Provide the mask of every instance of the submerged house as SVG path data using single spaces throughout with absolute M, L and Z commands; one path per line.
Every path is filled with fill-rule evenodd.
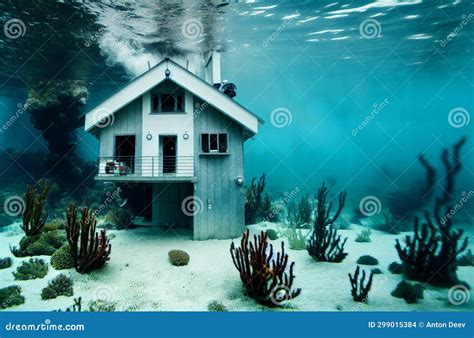
M 199 240 L 215 238 L 224 239 L 240 236 L 244 227 L 244 179 L 243 164 L 244 158 L 243 145 L 245 141 L 257 134 L 259 125 L 263 121 L 232 99 L 236 88 L 230 84 L 221 88 L 220 53 L 214 52 L 209 54 L 204 66 L 198 67 L 185 60 L 181 62 L 165 59 L 90 111 L 85 115 L 85 130 L 97 137 L 99 141 L 99 151 L 97 180 L 124 183 L 139 189 L 133 202 L 139 205 L 136 220 L 150 226 L 167 227 L 183 227 L 192 229 L 193 238 Z

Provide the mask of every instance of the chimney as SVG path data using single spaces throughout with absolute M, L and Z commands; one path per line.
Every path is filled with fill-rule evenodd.
M 206 81 L 212 85 L 216 84 L 217 83 L 221 84 L 221 67 L 220 52 L 215 51 L 211 51 L 208 55 L 205 66 L 205 75 Z

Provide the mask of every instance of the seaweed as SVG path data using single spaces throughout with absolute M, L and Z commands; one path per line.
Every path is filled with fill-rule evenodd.
M 359 302 L 368 303 L 368 294 L 370 290 L 372 284 L 374 272 L 372 270 L 366 283 L 364 284 L 366 277 L 366 271 L 362 269 L 362 274 L 360 277 L 359 274 L 361 269 L 358 265 L 353 276 L 349 273 L 349 280 L 350 278 L 351 288 L 351 293 L 354 301 Z
M 30 185 L 27 186 L 27 190 L 24 196 L 25 207 L 23 214 L 23 222 L 21 226 L 26 236 L 32 236 L 39 235 L 45 224 L 48 214 L 43 209 L 49 193 L 50 186 L 50 182 L 46 180 L 40 180 L 37 184 L 38 188 L 35 188 Z
M 372 232 L 370 228 L 365 228 L 367 229 L 364 229 L 360 232 L 357 235 L 355 242 L 362 243 L 370 243 L 371 241 L 371 236 Z
M 245 224 L 252 224 L 262 219 L 265 219 L 267 214 L 271 212 L 271 202 L 268 193 L 264 195 L 264 191 L 266 184 L 266 174 L 263 172 L 257 184 L 255 176 L 252 180 L 251 186 L 246 189 L 245 196 Z
M 63 274 L 60 274 L 53 279 L 54 280 L 49 281 L 47 286 L 42 290 L 41 294 L 41 298 L 44 300 L 53 299 L 63 295 L 66 296 L 73 296 L 73 283 L 72 279 Z
M 311 219 L 311 214 L 312 210 L 308 195 L 302 197 L 300 201 L 296 203 L 297 202 L 291 201 L 288 205 L 288 222 L 297 226 L 300 226 L 309 223 Z
M 4 258 L 0 258 L 0 269 L 6 269 L 12 266 L 12 259 L 10 257 L 6 257 Z
M 240 274 L 241 281 L 246 289 L 249 296 L 255 299 L 262 304 L 270 307 L 283 306 L 285 302 L 295 298 L 301 293 L 301 289 L 293 289 L 294 276 L 293 271 L 295 262 L 291 262 L 288 273 L 286 271 L 288 264 L 289 258 L 284 249 L 284 242 L 281 243 L 281 251 L 274 254 L 273 245 L 268 243 L 267 239 L 267 235 L 263 230 L 260 235 L 253 235 L 253 242 L 249 242 L 250 233 L 247 229 L 243 234 L 240 247 L 236 248 L 233 241 L 231 245 L 230 250 L 233 262 Z
M 308 235 L 304 233 L 302 229 L 297 229 L 295 224 L 293 224 L 290 228 L 286 229 L 283 233 L 283 236 L 287 238 L 290 249 L 297 250 L 305 250 L 306 248 Z
M 111 251 L 111 245 L 104 229 L 100 233 L 96 232 L 96 221 L 94 213 L 91 209 L 85 207 L 81 209 L 81 218 L 79 222 L 77 210 L 75 204 L 70 204 L 66 209 L 67 221 L 66 228 L 67 238 L 70 246 L 75 268 L 78 273 L 86 273 L 103 266 L 109 259 Z
M 462 241 L 463 229 L 453 230 L 453 217 L 441 216 L 444 206 L 448 212 L 444 215 L 449 214 L 451 200 L 454 192 L 455 177 L 462 167 L 460 153 L 460 149 L 467 139 L 463 138 L 454 145 L 452 152 L 445 149 L 442 154 L 442 160 L 445 166 L 446 172 L 445 178 L 446 180 L 442 196 L 436 197 L 433 216 L 425 210 L 425 220 L 422 224 L 416 216 L 414 222 L 414 236 L 407 235 L 403 246 L 397 238 L 395 246 L 402 263 L 404 273 L 407 278 L 441 287 L 449 287 L 463 283 L 458 278 L 456 273 L 458 256 L 467 248 L 468 242 L 467 236 Z
M 6 287 L 0 289 L 0 309 L 5 309 L 9 307 L 18 305 L 22 304 L 26 301 L 25 300 L 24 296 L 21 295 L 21 289 L 19 286 L 14 285 Z
M 346 192 L 344 191 L 340 192 L 338 207 L 333 215 L 331 217 L 332 203 L 326 204 L 328 189 L 323 182 L 317 194 L 317 206 L 316 215 L 313 224 L 313 229 L 309 236 L 307 247 L 308 254 L 318 261 L 335 262 L 342 262 L 347 255 L 344 251 L 344 246 L 347 240 L 347 237 L 343 240 L 333 225 L 339 216 L 345 204 Z
M 12 272 L 12 273 L 16 280 L 29 280 L 34 279 L 41 278 L 45 277 L 48 272 L 48 265 L 41 259 L 31 258 L 30 260 L 22 262 L 21 266 L 18 266 L 16 272 Z

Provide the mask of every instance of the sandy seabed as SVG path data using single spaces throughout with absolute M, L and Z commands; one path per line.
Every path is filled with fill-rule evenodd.
M 50 266 L 47 277 L 28 281 L 15 281 L 12 273 L 21 262 L 30 258 L 15 258 L 10 254 L 9 245 L 17 245 L 22 236 L 18 225 L 12 225 L 9 231 L 0 233 L 0 257 L 13 257 L 13 266 L 0 271 L 0 287 L 19 284 L 26 299 L 24 304 L 6 309 L 8 311 L 47 311 L 67 308 L 71 306 L 75 297 L 82 297 L 83 309 L 93 299 L 103 299 L 116 303 L 116 311 L 207 311 L 209 302 L 217 300 L 226 306 L 229 311 L 263 311 L 270 310 L 245 295 L 238 273 L 233 265 L 229 251 L 231 240 L 192 241 L 189 236 L 171 231 L 165 232 L 150 228 L 107 232 L 113 236 L 111 259 L 103 269 L 81 275 L 73 269 L 57 271 Z M 373 231 L 370 243 L 358 243 L 354 241 L 360 227 L 353 225 L 350 230 L 339 230 L 341 235 L 348 238 L 345 249 L 350 255 L 341 263 L 327 263 L 314 261 L 305 250 L 299 251 L 287 249 L 290 259 L 296 262 L 294 286 L 303 289 L 301 294 L 282 311 L 474 311 L 474 300 L 470 300 L 461 305 L 452 305 L 448 300 L 448 290 L 426 286 L 423 299 L 417 304 L 406 304 L 404 300 L 392 297 L 390 293 L 402 279 L 402 275 L 391 274 L 387 269 L 390 263 L 399 259 L 394 246 L 396 238 L 404 238 L 405 234 L 394 235 Z M 368 270 L 378 267 L 384 273 L 375 275 L 368 304 L 355 303 L 351 297 L 348 273 L 355 270 L 357 259 L 362 255 L 372 255 L 378 259 L 379 266 L 361 266 Z M 63 296 L 50 300 L 41 300 L 41 291 L 51 279 L 62 272 L 68 275 L 74 280 L 74 297 Z M 183 267 L 172 266 L 168 260 L 168 251 L 173 249 L 185 250 L 191 257 L 189 264 Z M 474 267 L 458 267 L 458 277 L 474 287 Z M 250 226 L 251 231 L 272 228 L 274 224 Z M 275 248 L 280 248 L 281 239 L 272 242 Z M 49 263 L 50 256 L 38 256 Z M 241 239 L 235 239 L 237 245 Z

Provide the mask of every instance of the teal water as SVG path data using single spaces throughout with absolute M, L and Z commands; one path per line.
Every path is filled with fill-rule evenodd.
M 440 150 L 466 135 L 472 135 L 473 122 L 468 123 L 474 111 L 474 75 L 473 52 L 474 30 L 474 2 L 465 0 L 439 1 L 418 0 L 342 1 L 269 1 L 221 5 L 217 2 L 113 2 L 91 3 L 44 1 L 0 1 L 0 22 L 4 25 L 12 18 L 21 19 L 25 28 L 20 37 L 12 39 L 0 31 L 0 123 L 5 123 L 29 93 L 49 82 L 79 81 L 89 90 L 89 96 L 83 112 L 112 93 L 166 55 L 197 54 L 213 48 L 223 51 L 223 77 L 238 85 L 237 100 L 266 121 L 256 138 L 246 143 L 246 177 L 257 176 L 263 171 L 268 172 L 268 185 L 276 190 L 291 190 L 295 187 L 313 192 L 323 179 L 335 182 L 339 189 L 346 188 L 357 196 L 380 194 L 389 190 L 402 189 L 422 178 L 423 172 L 416 159 L 421 152 L 442 170 L 439 158 Z M 31 150 L 48 151 L 48 146 L 25 112 L 10 128 L 0 134 L 1 148 L 12 147 L 20 151 Z M 472 190 L 474 166 L 472 144 L 470 139 L 463 151 L 464 169 L 457 184 L 460 191 Z M 97 146 L 95 139 L 78 129 L 78 152 L 82 158 L 95 159 Z M 183 38 L 183 23 L 191 19 L 200 21 L 202 32 L 197 39 Z

